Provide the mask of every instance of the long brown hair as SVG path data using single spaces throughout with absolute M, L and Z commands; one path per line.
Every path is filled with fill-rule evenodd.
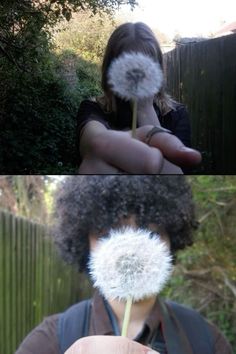
M 102 78 L 101 82 L 104 93 L 104 96 L 97 98 L 97 101 L 105 111 L 116 111 L 116 106 L 114 96 L 109 88 L 107 80 L 107 73 L 111 63 L 114 59 L 120 56 L 124 52 L 141 52 L 151 57 L 155 61 L 159 63 L 163 71 L 163 55 L 159 44 L 152 30 L 145 24 L 141 22 L 133 23 L 128 22 L 121 25 L 113 32 L 108 41 L 107 47 L 106 47 L 102 65 Z M 159 93 L 156 94 L 154 101 L 158 106 L 162 115 L 175 108 L 175 101 L 165 92 L 165 83 L 164 83 Z

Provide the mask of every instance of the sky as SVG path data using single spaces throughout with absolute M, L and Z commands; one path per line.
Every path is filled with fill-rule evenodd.
M 225 21 L 228 23 L 236 21 L 236 0 L 172 0 L 138 0 L 139 6 L 132 13 L 129 6 L 123 6 L 118 15 L 124 16 L 125 20 L 134 21 L 142 21 L 149 25 L 153 30 L 157 29 L 164 33 L 172 39 L 178 32 L 183 37 L 206 36 L 217 31 Z

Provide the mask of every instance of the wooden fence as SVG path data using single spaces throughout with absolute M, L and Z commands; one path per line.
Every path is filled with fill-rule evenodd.
M 167 73 L 167 86 L 170 93 L 178 100 L 186 104 L 190 114 L 192 126 L 193 146 L 198 149 L 203 153 L 203 162 L 200 168 L 195 172 L 206 174 L 236 174 L 236 59 L 236 34 L 228 36 L 212 39 L 197 43 L 191 43 L 177 47 L 176 49 L 164 55 L 164 60 Z
M 45 228 L 26 219 L 16 217 L 6 212 L 0 211 L 0 353 L 9 354 L 13 354 L 21 341 L 30 330 L 42 321 L 43 317 L 61 311 L 71 304 L 90 295 L 90 291 L 87 279 L 81 276 L 71 267 L 65 265 L 58 255 L 53 244 L 48 236 Z

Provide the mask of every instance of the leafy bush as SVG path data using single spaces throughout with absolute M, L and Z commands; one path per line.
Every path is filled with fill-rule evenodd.
M 72 51 L 77 55 L 87 61 L 88 61 L 100 64 L 102 59 L 107 42 L 111 34 L 118 23 L 109 16 L 105 14 L 92 16 L 91 12 L 79 13 L 74 14 L 70 22 L 63 21 L 54 29 L 53 36 L 57 52 L 68 50 Z
M 179 253 L 177 261 L 177 265 L 173 276 L 168 286 L 163 293 L 165 297 L 190 306 L 198 310 L 207 318 L 219 327 L 231 343 L 234 349 L 236 346 L 235 330 L 236 326 L 236 261 L 235 257 L 236 251 L 235 225 L 236 215 L 236 180 L 235 176 L 194 176 L 189 178 L 192 185 L 194 196 L 197 206 L 197 213 L 200 224 L 199 229 L 196 234 L 196 241 L 193 246 Z
M 16 0 L 8 1 L 4 0 L 0 6 L 0 122 L 1 142 L 0 159 L 1 173 L 13 174 L 26 173 L 70 173 L 76 171 L 76 146 L 75 141 L 76 111 L 81 100 L 86 97 L 96 95 L 99 91 L 99 81 L 98 67 L 86 61 L 92 59 L 93 55 L 97 56 L 98 47 L 94 55 L 93 52 L 100 35 L 98 30 L 96 37 L 92 37 L 87 54 L 85 48 L 81 48 L 81 52 L 68 53 L 65 47 L 61 48 L 62 53 L 54 52 L 52 44 L 52 28 L 63 19 L 70 20 L 73 12 L 78 11 L 85 12 L 85 19 L 89 10 L 91 14 L 105 12 L 111 15 L 122 2 L 121 0 L 85 0 L 81 1 L 73 0 L 48 1 L 30 0 Z M 75 62 L 74 86 L 65 74 L 66 68 L 65 57 Z M 135 5 L 135 0 L 127 0 L 131 7 Z
M 79 79 L 73 91 L 62 76 L 63 66 L 65 55 L 57 56 L 48 53 L 37 67 L 37 70 L 29 72 L 22 72 L 14 68 L 9 68 L 5 62 L 5 84 L 8 90 L 5 94 L 3 114 L 0 121 L 2 146 L 0 157 L 1 173 L 15 174 L 24 173 L 70 173 L 76 171 L 76 139 L 75 135 L 76 127 L 76 113 L 80 102 L 83 98 L 97 94 L 99 86 L 98 81 L 98 71 L 95 66 L 75 57 L 77 69 L 77 74 Z

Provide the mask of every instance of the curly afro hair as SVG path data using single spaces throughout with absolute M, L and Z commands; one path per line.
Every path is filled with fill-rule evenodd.
M 55 225 L 53 229 L 53 236 L 62 256 L 66 262 L 75 264 L 80 271 L 86 270 L 89 253 L 89 233 L 100 233 L 118 226 L 123 219 L 135 215 L 138 227 L 145 227 L 149 224 L 156 224 L 165 230 L 169 236 L 173 255 L 179 250 L 193 243 L 192 231 L 196 226 L 191 189 L 184 176 L 162 176 L 142 175 L 136 176 L 108 175 L 104 176 L 94 175 L 92 176 L 70 176 L 65 179 L 59 189 L 55 203 Z

